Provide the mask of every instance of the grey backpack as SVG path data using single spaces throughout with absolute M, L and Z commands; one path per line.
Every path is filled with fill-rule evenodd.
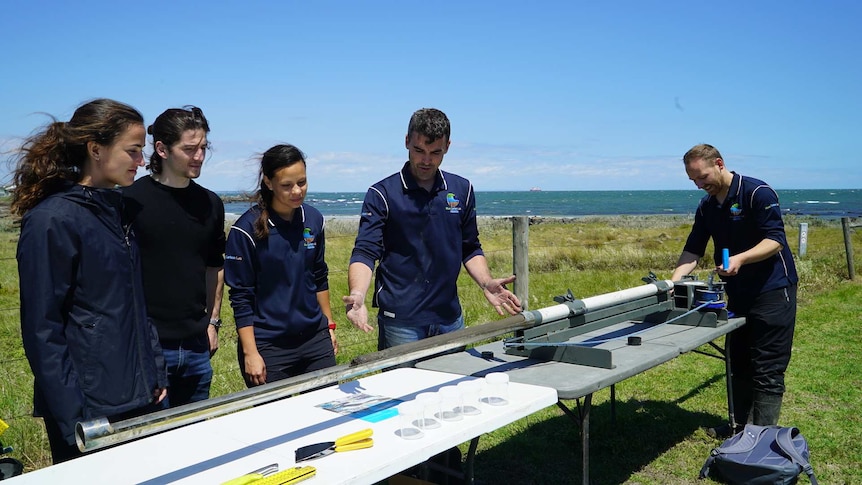
M 818 485 L 813 469 L 809 462 L 809 450 L 806 440 L 796 427 L 762 426 L 747 424 L 743 430 L 725 441 L 719 447 L 712 450 L 710 455 L 700 472 L 699 478 L 710 476 L 730 484 L 796 484 L 800 473 L 805 472 L 813 485 Z

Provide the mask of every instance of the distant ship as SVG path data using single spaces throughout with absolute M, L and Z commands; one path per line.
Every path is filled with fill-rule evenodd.
M 542 190 L 540 187 L 531 187 L 529 190 L 532 192 L 538 192 Z

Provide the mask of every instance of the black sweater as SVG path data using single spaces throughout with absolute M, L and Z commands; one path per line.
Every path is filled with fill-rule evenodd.
M 161 339 L 181 339 L 197 335 L 206 330 L 209 320 L 206 310 L 206 267 L 222 268 L 225 242 L 223 202 L 217 195 L 192 181 L 186 188 L 174 188 L 163 185 L 146 175 L 124 190 L 126 211 L 136 233 L 141 253 L 144 285 L 148 313 L 155 325 Z

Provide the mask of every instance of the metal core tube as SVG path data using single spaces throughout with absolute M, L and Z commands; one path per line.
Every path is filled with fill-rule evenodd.
M 433 337 L 377 352 L 356 357 L 350 364 L 340 365 L 217 397 L 113 423 L 104 418 L 76 423 L 76 444 L 82 452 L 94 450 L 136 439 L 287 397 L 297 393 L 350 379 L 368 373 L 438 354 L 473 343 L 532 326 L 535 319 L 529 311 L 500 320 Z
M 104 418 L 76 423 L 76 442 L 81 452 L 94 450 L 136 439 L 287 397 L 297 393 L 350 379 L 364 374 L 435 355 L 515 331 L 570 317 L 577 312 L 584 312 L 655 294 L 673 287 L 672 281 L 662 281 L 650 284 L 584 299 L 574 306 L 563 304 L 532 311 L 528 311 L 496 321 L 470 327 L 454 332 L 436 336 L 354 358 L 351 362 L 225 395 L 113 423 Z

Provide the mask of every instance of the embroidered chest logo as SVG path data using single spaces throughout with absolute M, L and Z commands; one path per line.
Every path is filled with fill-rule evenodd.
M 459 206 L 460 202 L 457 198 L 454 193 L 447 193 L 446 197 L 447 205 L 446 210 L 454 214 L 460 213 L 461 209 Z
M 306 227 L 303 231 L 303 238 L 306 249 L 310 250 L 316 248 L 315 237 L 312 233 L 311 229 Z
M 743 212 L 738 202 L 736 202 L 731 205 L 730 209 L 731 219 L 735 221 L 743 219 Z

